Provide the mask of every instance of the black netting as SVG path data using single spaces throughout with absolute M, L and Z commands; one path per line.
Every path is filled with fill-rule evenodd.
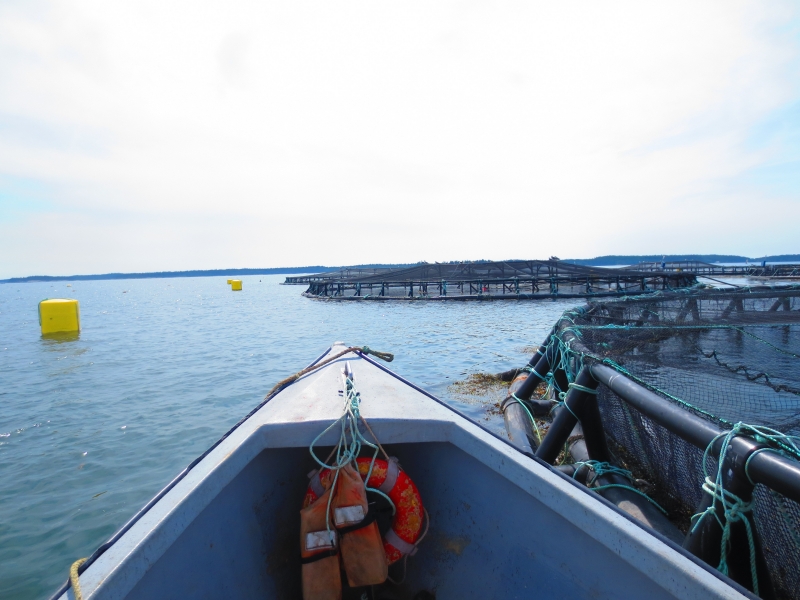
M 648 388 L 727 430 L 738 422 L 774 428 L 785 434 L 800 435 L 800 287 L 725 292 L 713 291 L 593 303 L 565 314 L 557 327 L 567 370 L 572 378 L 581 361 L 603 361 Z M 638 476 L 648 479 L 655 487 L 652 495 L 669 510 L 673 519 L 685 532 L 702 496 L 703 471 L 701 451 L 647 418 L 602 385 L 598 397 L 603 422 L 613 455 Z M 760 484 L 755 491 L 754 520 L 762 539 L 764 555 L 780 598 L 800 598 L 800 505 Z

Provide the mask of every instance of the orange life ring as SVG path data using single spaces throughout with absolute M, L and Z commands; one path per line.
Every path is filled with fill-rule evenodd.
M 413 555 L 415 551 L 415 544 L 419 538 L 422 527 L 424 510 L 419 492 L 411 479 L 399 466 L 396 460 L 375 459 L 373 469 L 367 486 L 382 491 L 391 499 L 396 508 L 392 526 L 383 537 L 384 549 L 388 563 L 393 564 L 405 555 Z M 308 506 L 324 493 L 331 485 L 332 471 L 325 469 L 321 471 L 312 471 L 303 504 L 303 508 Z M 357 458 L 357 466 L 362 479 L 367 478 L 372 458 Z

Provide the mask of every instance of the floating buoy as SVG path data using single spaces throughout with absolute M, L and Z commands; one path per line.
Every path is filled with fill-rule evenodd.
M 232 291 L 241 291 L 242 289 L 242 281 L 240 280 L 234 280 L 230 280 L 230 282 Z
M 232 279 L 228 279 L 227 282 L 228 285 L 232 284 L 233 280 Z
M 80 326 L 79 303 L 77 299 L 45 299 L 39 303 L 39 319 L 42 335 L 64 332 L 76 332 L 80 330 Z

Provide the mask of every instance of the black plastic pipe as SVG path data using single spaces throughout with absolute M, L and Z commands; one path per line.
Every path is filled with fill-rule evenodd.
M 595 364 L 588 367 L 596 380 L 605 385 L 632 406 L 666 429 L 699 448 L 705 450 L 715 437 L 725 432 L 714 424 L 701 418 L 661 397 L 633 381 L 617 371 L 605 365 Z M 748 465 L 747 473 L 753 482 L 763 484 L 795 501 L 800 503 L 800 463 L 773 452 L 760 452 L 751 458 Z M 745 464 L 755 450 L 766 447 L 745 436 L 736 436 L 730 443 L 729 451 L 735 458 L 735 467 L 743 472 Z M 723 441 L 719 438 L 712 449 L 712 456 L 718 456 Z
M 529 400 L 537 386 L 544 381 L 546 376 L 550 369 L 550 363 L 548 355 L 548 348 L 552 339 L 553 334 L 552 331 L 530 360 L 527 366 L 531 368 L 533 372 L 529 373 L 528 377 L 514 394 L 520 399 L 525 400 Z
M 545 339 L 531 358 L 528 363 L 528 367 L 534 367 L 539 361 L 542 356 L 544 356 L 552 340 L 552 338 L 555 332 L 555 328 L 552 328 Z
M 591 397 L 587 397 L 585 401 L 580 416 L 581 421 L 576 427 L 580 427 L 583 438 L 588 454 L 592 460 L 597 460 L 603 462 L 610 462 L 610 454 L 608 447 L 599 409 L 595 395 L 586 394 Z M 587 460 L 585 459 L 575 459 L 578 460 Z
M 710 565 L 720 565 L 722 536 L 723 531 L 718 519 L 724 523 L 724 508 L 719 500 L 705 493 L 695 513 L 700 514 L 713 505 L 716 518 L 710 514 L 694 525 L 687 535 L 683 543 L 684 548 Z M 755 591 L 751 570 L 750 546 L 744 521 L 738 520 L 731 523 L 730 536 L 728 543 L 727 559 L 728 577 L 752 591 Z M 727 452 L 723 463 L 722 476 L 724 489 L 746 502 L 752 501 L 754 485 L 747 480 L 740 466 L 736 464 L 736 455 Z M 751 512 L 742 515 L 742 519 L 748 519 L 752 530 L 759 596 L 765 600 L 770 600 L 775 598 L 771 577 L 764 558 L 760 536 Z
M 678 544 L 683 543 L 684 537 L 678 529 L 648 499 L 634 491 L 625 487 L 609 487 L 598 492 L 602 496 L 633 517 L 641 524 L 665 536 Z M 569 445 L 569 452 L 575 462 L 585 462 L 591 459 L 602 461 L 608 460 L 593 455 L 588 447 L 586 435 L 589 431 L 579 423 L 573 431 L 571 437 L 572 441 Z M 632 482 L 618 474 L 606 474 L 596 478 L 595 487 L 610 485 L 615 486 L 633 486 Z M 580 469 L 575 479 L 582 476 L 585 485 L 587 478 L 587 473 L 581 474 Z
M 515 394 L 526 381 L 524 373 L 519 373 L 509 387 L 509 394 L 504 400 L 501 406 L 503 412 L 505 425 L 510 441 L 525 454 L 533 456 L 539 444 L 538 436 L 534 432 L 531 415 L 544 416 L 550 412 L 552 405 L 549 401 L 522 400 Z M 525 407 L 520 403 L 525 402 Z
M 595 396 L 576 387 L 572 387 L 565 397 L 565 406 L 569 409 L 559 411 L 555 417 L 551 426 L 536 452 L 537 457 L 552 465 L 563 448 L 578 421 L 578 417 L 583 418 L 585 404 Z M 576 386 L 595 389 L 599 383 L 592 376 L 588 368 L 583 368 L 575 381 Z
M 508 395 L 504 401 L 504 405 L 512 400 L 518 400 L 525 403 L 525 405 L 533 415 L 541 417 L 547 416 L 550 412 L 553 405 L 549 400 L 539 400 L 527 398 L 523 398 L 519 395 L 519 391 L 533 376 L 524 372 L 518 374 L 509 386 Z
M 538 441 L 533 430 L 530 418 L 523 407 L 513 398 L 509 397 L 502 403 L 502 408 L 505 426 L 508 436 L 510 442 L 522 452 L 527 455 L 533 457 L 538 446 Z

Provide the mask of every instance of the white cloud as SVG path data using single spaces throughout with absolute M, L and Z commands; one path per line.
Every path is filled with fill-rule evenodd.
M 471 2 L 382 4 L 377 3 L 251 2 L 24 3 L 0 8 L 0 174 L 45 182 L 52 190 L 50 211 L 0 223 L 0 275 L 373 262 L 695 251 L 752 253 L 795 252 L 791 223 L 800 215 L 797 195 L 777 196 L 757 187 L 731 190 L 730 182 L 776 154 L 774 145 L 751 149 L 746 140 L 768 115 L 796 100 L 797 42 L 783 28 L 797 19 L 789 4 L 748 2 L 600 3 Z M 743 215 L 755 203 L 787 217 L 756 231 Z

